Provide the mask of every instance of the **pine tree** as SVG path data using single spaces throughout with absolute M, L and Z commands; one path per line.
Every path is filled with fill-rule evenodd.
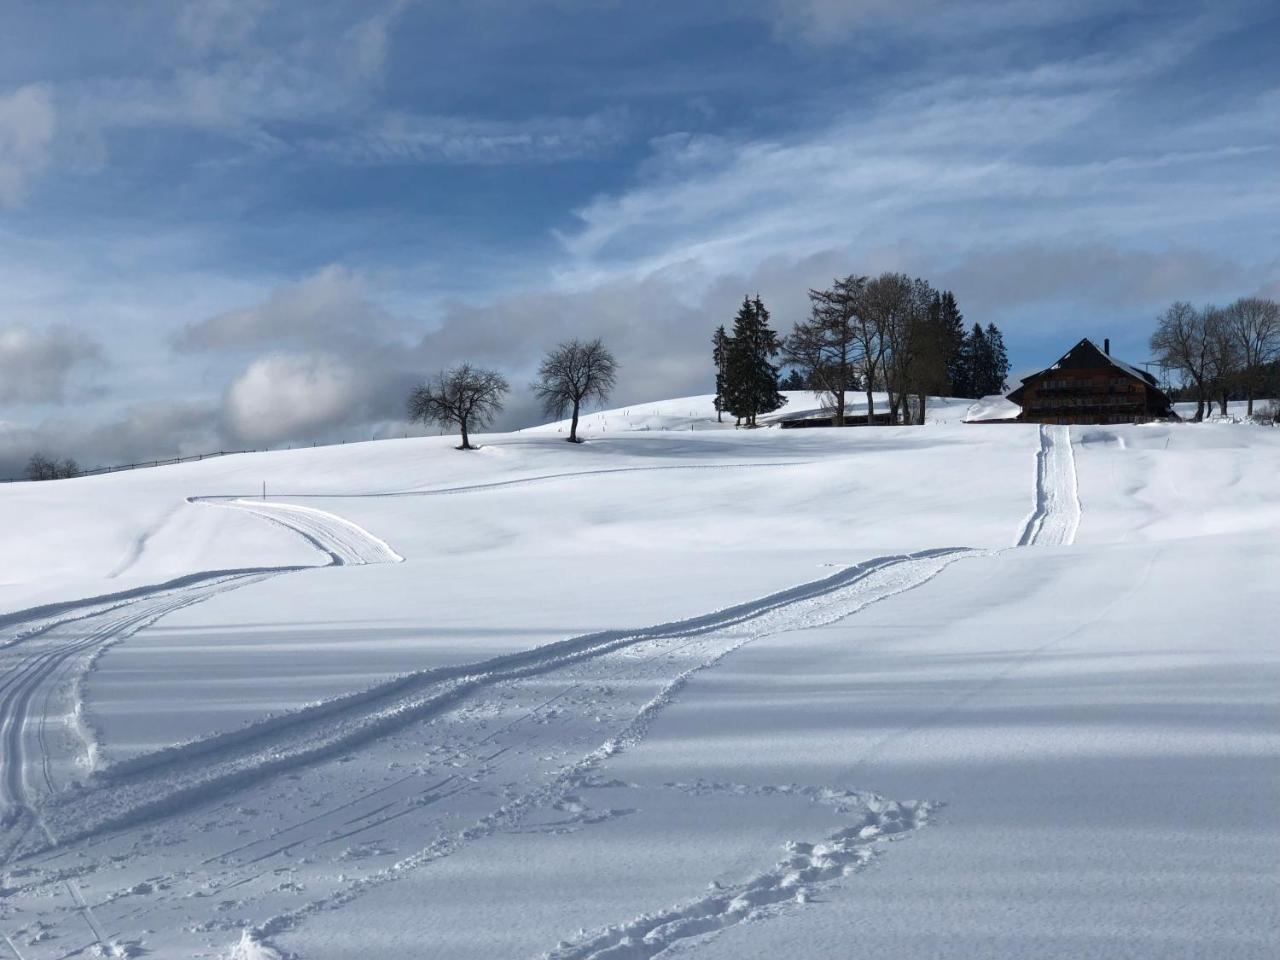
M 967 397 L 971 396 L 972 386 L 971 372 L 966 368 L 964 353 L 965 333 L 962 315 L 958 308 L 954 294 L 950 291 L 943 291 L 938 298 L 937 305 L 938 314 L 937 321 L 944 346 L 950 396 Z
M 724 408 L 749 426 L 756 427 L 758 415 L 779 409 L 787 400 L 778 391 L 778 367 L 770 361 L 780 351 L 776 334 L 769 326 L 769 314 L 758 295 L 754 300 L 746 297 L 735 319 L 733 333 L 728 342 L 724 396 Z
M 987 349 L 988 351 L 987 368 L 988 379 L 985 394 L 1003 393 L 1009 370 L 1009 361 L 1001 332 L 993 323 L 989 323 L 986 332 Z
M 720 324 L 713 336 L 713 361 L 715 368 L 715 395 L 714 404 L 717 414 L 717 422 L 722 422 L 722 416 L 725 406 L 726 377 L 729 342 L 724 326 Z
M 987 395 L 986 384 L 988 380 L 987 372 L 989 360 L 989 347 L 986 336 L 981 326 L 975 323 L 965 340 L 961 354 L 962 358 L 963 376 L 974 398 Z
M 781 389 L 789 391 L 802 391 L 807 389 L 806 381 L 800 370 L 793 368 L 787 377 L 780 384 Z

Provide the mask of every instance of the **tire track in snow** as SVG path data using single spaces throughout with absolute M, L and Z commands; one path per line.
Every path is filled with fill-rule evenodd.
M 10 648 L 0 680 L 0 825 L 11 836 L 0 839 L 9 848 L 2 862 L 6 862 L 30 834 L 30 824 L 39 825 L 50 846 L 57 843 L 57 835 L 37 812 L 37 806 L 56 792 L 52 767 L 92 764 L 94 746 L 83 723 L 72 725 L 69 718 L 79 719 L 81 679 L 93 660 L 108 648 L 176 610 L 201 602 L 212 596 L 275 576 L 312 568 L 289 566 L 209 572 L 84 600 L 42 606 L 4 616 L 0 624 L 10 634 L 0 642 L 0 649 Z M 402 559 L 385 542 L 352 523 L 323 511 L 286 505 L 232 502 L 223 505 L 243 509 L 292 530 L 327 556 L 331 565 L 397 562 Z M 81 742 L 79 750 L 70 745 L 72 731 Z M 37 769 L 41 785 L 29 782 Z
M 263 720 L 238 730 L 146 754 L 97 772 L 86 790 L 54 799 L 42 813 L 64 839 L 80 839 L 172 814 L 280 772 L 324 760 L 446 710 L 496 684 L 541 675 L 650 641 L 678 641 L 706 635 L 731 635 L 737 641 L 829 621 L 833 609 L 849 612 L 840 602 L 856 596 L 858 608 L 922 583 L 955 560 L 978 553 L 964 547 L 877 558 L 842 570 L 830 576 L 713 613 L 632 631 L 615 630 L 593 633 L 482 662 L 410 673 L 358 692 Z M 38 852 L 41 844 L 27 840 L 23 853 Z M 818 621 L 811 616 L 814 608 L 827 611 Z
M 1066 546 L 1073 543 L 1081 516 L 1077 485 L 1077 478 L 1069 426 L 1062 425 L 1041 425 L 1039 432 L 1040 446 L 1037 455 L 1037 467 L 1035 481 L 1035 504 L 1016 546 Z
M 224 500 L 216 498 L 189 498 L 189 502 L 240 509 L 282 526 L 303 538 L 320 552 L 328 556 L 332 565 L 339 566 L 402 562 L 404 558 L 394 551 L 387 543 L 363 528 L 337 515 L 313 508 L 264 500 L 260 501 L 243 498 Z

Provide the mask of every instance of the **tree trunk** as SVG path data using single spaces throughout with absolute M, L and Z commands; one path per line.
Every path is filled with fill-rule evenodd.
M 868 386 L 866 391 L 867 403 L 867 425 L 872 425 L 874 416 L 874 410 L 873 387 L 872 379 L 869 373 L 868 378 Z
M 467 450 L 473 449 L 469 443 L 467 418 L 463 417 L 460 422 L 461 436 L 461 445 L 460 449 Z
M 833 425 L 839 427 L 843 427 L 845 420 L 845 398 L 843 386 L 834 392 L 835 402 L 835 408 L 833 418 Z
M 571 430 L 569 442 L 577 443 L 577 432 L 579 417 L 580 402 L 576 399 L 573 403 L 571 426 Z
M 917 423 L 919 425 L 925 425 L 926 403 L 926 394 L 922 392 L 918 395 L 919 407 Z

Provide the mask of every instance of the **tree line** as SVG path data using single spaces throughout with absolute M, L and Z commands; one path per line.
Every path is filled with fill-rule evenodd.
M 809 290 L 810 316 L 795 323 L 792 332 L 781 340 L 769 325 L 770 314 L 759 297 L 745 298 L 729 332 L 721 325 L 712 336 L 717 418 L 728 412 L 740 425 L 755 426 L 759 415 L 777 410 L 787 401 L 778 390 L 810 390 L 824 398 L 838 427 L 846 423 L 846 391 L 865 391 L 868 423 L 875 421 L 875 391 L 887 394 L 886 416 L 891 423 L 925 423 L 927 395 L 974 397 L 1003 392 L 1010 365 L 1001 332 L 994 324 L 967 329 L 952 291 L 936 291 L 927 281 L 899 273 L 885 273 L 875 278 L 853 275 L 835 279 L 830 288 Z M 779 375 L 783 366 L 791 369 L 786 379 Z
M 39 453 L 32 456 L 28 462 L 25 471 L 25 476 L 27 480 L 38 481 L 74 478 L 80 476 L 82 472 L 77 462 L 73 459 L 68 458 L 60 460 L 56 460 Z
M 1256 398 L 1269 391 L 1274 397 L 1280 389 L 1280 304 L 1266 298 L 1249 297 L 1239 299 L 1224 308 L 1213 304 L 1197 307 L 1185 301 L 1175 302 L 1160 315 L 1149 342 L 1156 361 L 1179 379 L 1179 392 L 1196 401 L 1195 421 L 1201 421 L 1216 401 L 1222 415 L 1226 416 L 1228 400 L 1243 399 L 1247 401 L 1246 415 L 1252 417 Z

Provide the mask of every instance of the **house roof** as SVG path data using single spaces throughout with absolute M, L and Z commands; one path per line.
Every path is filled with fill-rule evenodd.
M 1099 358 L 1113 367 L 1154 387 L 1158 387 L 1158 382 L 1155 376 L 1140 368 L 1112 356 L 1106 353 L 1088 338 L 1084 338 L 1059 358 L 1053 365 L 1022 378 L 1023 383 L 1048 371 L 1062 368 L 1063 363 L 1074 353 L 1083 347 L 1089 349 Z
M 1020 385 L 1008 394 L 1008 400 L 1018 403 L 1024 389 L 1029 381 L 1042 376 L 1046 373 L 1064 367 L 1064 363 L 1074 354 L 1082 349 L 1088 351 L 1097 359 L 1119 371 L 1142 382 L 1158 392 L 1160 387 L 1155 376 L 1144 370 L 1109 355 L 1088 338 L 1084 338 L 1070 349 L 1051 366 L 1022 378 Z

